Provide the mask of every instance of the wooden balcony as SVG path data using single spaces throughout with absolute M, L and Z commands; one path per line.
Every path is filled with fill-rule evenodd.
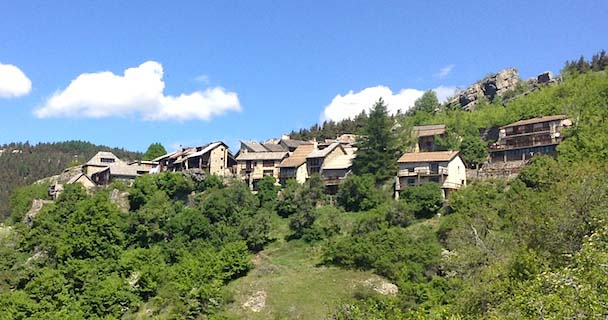
M 419 176 L 423 176 L 444 175 L 448 175 L 448 169 L 445 167 L 440 167 L 436 169 L 438 170 L 431 170 L 431 168 L 427 167 L 423 167 L 419 168 L 415 168 L 413 172 L 408 169 L 403 169 L 398 171 L 398 176 L 402 177 Z

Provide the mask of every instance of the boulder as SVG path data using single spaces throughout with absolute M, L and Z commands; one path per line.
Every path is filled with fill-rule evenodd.
M 553 74 L 549 70 L 538 75 L 536 81 L 539 84 L 545 84 L 554 81 Z

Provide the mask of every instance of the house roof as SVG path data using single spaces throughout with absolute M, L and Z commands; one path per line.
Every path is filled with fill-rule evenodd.
M 83 176 L 90 181 L 93 182 L 88 176 L 83 173 L 81 173 L 74 175 L 67 183 L 67 184 L 71 184 L 75 183 Z
M 310 142 L 301 140 L 285 139 L 281 139 L 279 143 L 284 145 L 289 148 L 296 148 L 301 145 L 306 144 L 313 144 Z
M 237 161 L 258 160 L 281 160 L 285 158 L 288 154 L 289 153 L 285 151 L 281 152 L 271 152 L 267 151 L 265 152 L 248 152 L 239 154 L 236 158 Z
M 115 176 L 137 176 L 141 175 L 137 172 L 139 171 L 144 171 L 148 172 L 150 170 L 142 166 L 132 165 L 115 165 L 109 167 L 110 171 L 110 175 Z
M 152 161 L 157 162 L 158 162 L 164 159 L 172 156 L 174 155 L 179 151 L 173 151 L 175 152 L 168 153 L 164 155 L 158 157 L 152 160 Z
M 247 149 L 252 152 L 267 152 L 268 150 L 261 144 L 255 141 L 241 141 L 241 148 L 245 147 Z
M 101 162 L 101 158 L 108 159 L 114 159 L 115 163 L 122 163 L 122 161 L 115 155 L 111 152 L 104 151 L 100 151 L 95 154 L 86 164 L 89 165 L 101 165 L 105 166 L 114 163 L 107 163 Z
M 274 152 L 278 152 L 287 151 L 285 147 L 279 144 L 269 143 L 264 143 L 263 146 L 268 151 Z
M 227 147 L 223 142 L 218 141 L 218 142 L 211 143 L 206 145 L 202 146 L 202 150 L 190 153 L 185 156 L 185 159 L 193 158 L 194 157 L 201 156 L 211 151 L 217 147 L 223 145 Z
M 131 161 L 126 164 L 131 165 L 136 165 L 140 164 L 153 165 L 158 165 L 158 162 L 154 161 L 138 160 L 134 161 Z
M 307 157 L 314 149 L 314 145 L 310 144 L 300 144 L 294 151 L 291 156 L 283 160 L 279 165 L 279 167 L 298 167 L 306 162 Z
M 569 118 L 565 115 L 553 115 L 551 116 L 544 116 L 523 120 L 522 120 L 500 127 L 500 129 L 506 128 L 509 127 L 527 125 L 531 124 L 547 122 L 552 121 L 563 120 Z
M 323 166 L 322 170 L 332 170 L 347 169 L 351 167 L 352 166 L 352 162 L 355 157 L 355 155 L 350 155 L 346 154 L 348 155 L 341 155 L 334 158 L 326 163 L 323 164 Z
M 320 150 L 315 150 L 308 155 L 307 158 L 323 158 L 325 157 L 335 149 L 338 147 L 340 147 L 340 143 L 336 142 L 334 142 L 325 148 Z
M 428 162 L 439 162 L 450 161 L 460 153 L 457 151 L 438 151 L 436 152 L 428 152 L 406 153 L 398 159 L 398 163 L 405 163 Z
M 446 126 L 443 124 L 439 124 L 437 125 L 433 125 L 415 126 L 413 127 L 414 133 L 415 133 L 417 137 L 421 137 L 439 135 L 444 134 L 446 131 Z

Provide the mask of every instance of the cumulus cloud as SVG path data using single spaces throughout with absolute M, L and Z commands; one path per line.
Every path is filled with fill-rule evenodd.
M 399 111 L 404 112 L 413 106 L 415 101 L 423 95 L 425 91 L 411 88 L 402 89 L 398 92 L 394 93 L 391 89 L 385 86 L 377 86 L 364 89 L 358 92 L 349 91 L 346 95 L 337 94 L 332 100 L 330 104 L 326 106 L 321 116 L 321 121 L 328 120 L 339 121 L 345 119 L 352 118 L 364 111 L 369 111 L 375 102 L 377 102 L 381 96 L 386 103 L 389 113 L 394 114 Z M 456 91 L 455 87 L 440 86 L 434 89 L 440 102 L 444 102 L 446 98 L 453 95 Z
M 124 75 L 116 75 L 109 71 L 94 73 L 85 73 L 72 80 L 68 87 L 54 94 L 39 108 L 33 112 L 38 118 L 59 117 L 85 117 L 92 118 L 138 116 L 146 120 L 208 120 L 213 116 L 222 114 L 228 111 L 240 111 L 241 107 L 237 94 L 220 87 L 207 88 L 206 90 L 175 96 L 164 94 L 163 68 L 160 63 L 153 61 L 148 61 L 138 66 L 124 70 Z
M 451 72 L 455 66 L 456 65 L 450 64 L 440 69 L 440 70 L 435 76 L 440 79 L 443 79 L 447 77 Z
M 31 80 L 17 67 L 13 65 L 9 64 L 4 64 L 0 63 L 0 97 L 5 98 L 17 97 L 22 96 L 28 94 L 31 90 Z
M 450 98 L 456 95 L 456 94 L 459 90 L 459 88 L 455 86 L 445 86 L 441 85 L 441 86 L 435 88 L 432 90 L 436 92 L 437 97 L 440 102 L 445 102 Z

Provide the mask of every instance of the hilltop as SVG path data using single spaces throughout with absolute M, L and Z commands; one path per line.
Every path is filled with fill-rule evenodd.
M 67 167 L 84 163 L 98 151 L 110 151 L 126 159 L 135 159 L 140 158 L 141 154 L 120 149 L 97 145 L 82 141 L 68 141 L 52 143 L 41 143 L 34 145 L 27 143 L 13 143 L 0 146 L 0 221 L 4 220 L 9 213 L 8 203 L 11 192 L 16 188 L 27 185 L 44 178 L 59 174 Z
M 262 179 L 253 194 L 246 184 L 212 175 L 200 180 L 179 172 L 165 172 L 137 177 L 131 185 L 120 181 L 86 191 L 78 184 L 68 185 L 56 201 L 43 205 L 30 226 L 20 222 L 33 199 L 39 195 L 40 184 L 20 188 L 13 197 L 10 224 L 0 228 L 0 318 L 215 319 L 469 319 L 488 318 L 511 319 L 559 318 L 602 319 L 608 314 L 608 278 L 606 274 L 608 238 L 608 154 L 604 148 L 608 143 L 608 76 L 606 66 L 585 62 L 566 65 L 561 82 L 513 95 L 511 99 L 479 97 L 473 108 L 438 103 L 429 92 L 409 113 L 390 116 L 380 107 L 356 119 L 299 131 L 300 138 L 334 136 L 332 130 L 352 130 L 383 133 L 376 146 L 360 144 L 357 157 L 380 167 L 356 163 L 353 174 L 344 179 L 335 195 L 328 195 L 319 175 L 311 175 L 303 185 L 291 180 L 280 188 L 271 176 Z M 473 139 L 486 149 L 493 141 L 487 130 L 522 120 L 549 115 L 563 115 L 575 120 L 565 131 L 556 157 L 534 156 L 514 178 L 474 181 L 443 198 L 438 183 L 428 183 L 406 189 L 397 201 L 392 189 L 397 156 L 414 143 L 408 139 L 416 126 L 441 124 L 446 135 L 437 142 L 448 149 L 466 151 Z M 117 206 L 113 194 L 126 193 L 129 208 Z M 465 156 L 469 163 L 476 157 Z

